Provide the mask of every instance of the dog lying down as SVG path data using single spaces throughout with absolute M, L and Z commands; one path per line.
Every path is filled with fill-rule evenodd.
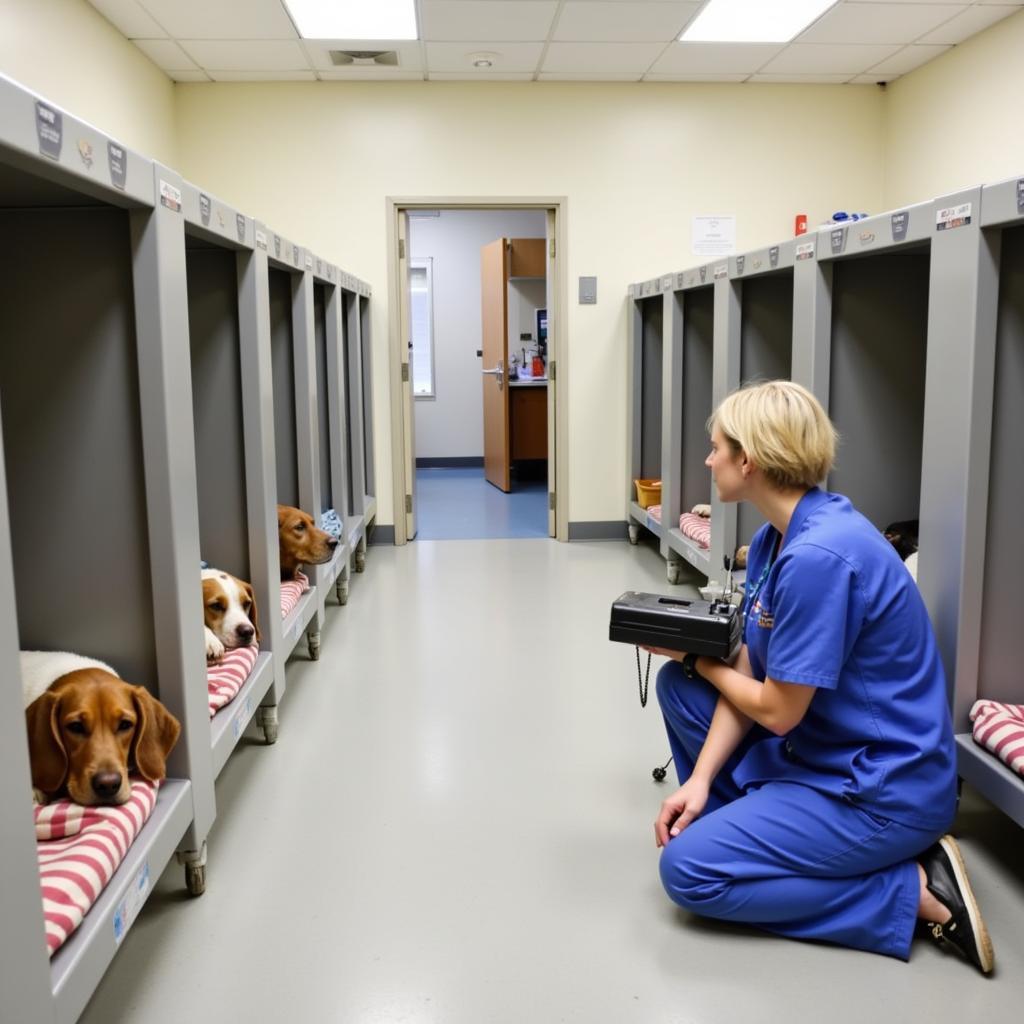
M 214 661 L 222 658 L 226 651 L 249 646 L 260 641 L 255 598 L 252 585 L 218 569 L 204 569 L 201 575 L 202 579 L 206 649 L 207 661 Z
M 909 520 L 890 523 L 883 531 L 885 537 L 896 550 L 912 577 L 916 583 L 917 576 L 919 520 Z
M 91 658 L 65 652 L 22 651 L 20 655 L 24 707 L 28 734 L 33 795 L 38 804 L 65 794 L 77 803 L 88 806 L 122 804 L 130 798 L 129 773 L 134 771 L 153 784 L 166 777 L 166 759 L 180 736 L 180 722 L 144 688 L 122 681 L 110 666 Z
M 277 505 L 281 580 L 285 581 L 294 579 L 296 573 L 303 564 L 320 564 L 329 562 L 339 542 L 336 538 L 316 526 L 312 517 L 302 510 L 294 507 Z

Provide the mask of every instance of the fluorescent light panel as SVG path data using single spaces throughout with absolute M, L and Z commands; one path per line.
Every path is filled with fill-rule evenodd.
M 380 41 L 401 40 L 414 40 L 418 38 L 414 0 L 284 0 L 300 35 L 307 39 L 374 40 Z
M 788 42 L 835 4 L 835 0 L 714 0 L 710 0 L 678 39 L 685 42 Z

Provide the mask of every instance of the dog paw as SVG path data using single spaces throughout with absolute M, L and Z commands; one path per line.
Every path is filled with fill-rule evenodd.
M 711 508 L 710 504 L 697 504 L 691 509 L 692 514 L 698 515 L 705 518 L 710 518 L 711 512 Z
M 215 661 L 223 657 L 225 653 L 225 648 L 223 644 L 208 627 L 204 627 L 206 634 L 206 657 L 208 661 Z

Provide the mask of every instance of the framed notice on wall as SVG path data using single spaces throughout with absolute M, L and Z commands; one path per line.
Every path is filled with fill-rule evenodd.
M 692 250 L 694 255 L 703 256 L 723 256 L 735 254 L 736 227 L 734 215 L 699 215 L 692 218 Z

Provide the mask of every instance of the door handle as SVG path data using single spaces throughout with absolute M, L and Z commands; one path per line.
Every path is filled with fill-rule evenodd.
M 504 373 L 503 360 L 499 360 L 497 367 L 490 369 L 482 369 L 481 374 L 488 375 L 496 376 L 499 390 L 503 388 Z

